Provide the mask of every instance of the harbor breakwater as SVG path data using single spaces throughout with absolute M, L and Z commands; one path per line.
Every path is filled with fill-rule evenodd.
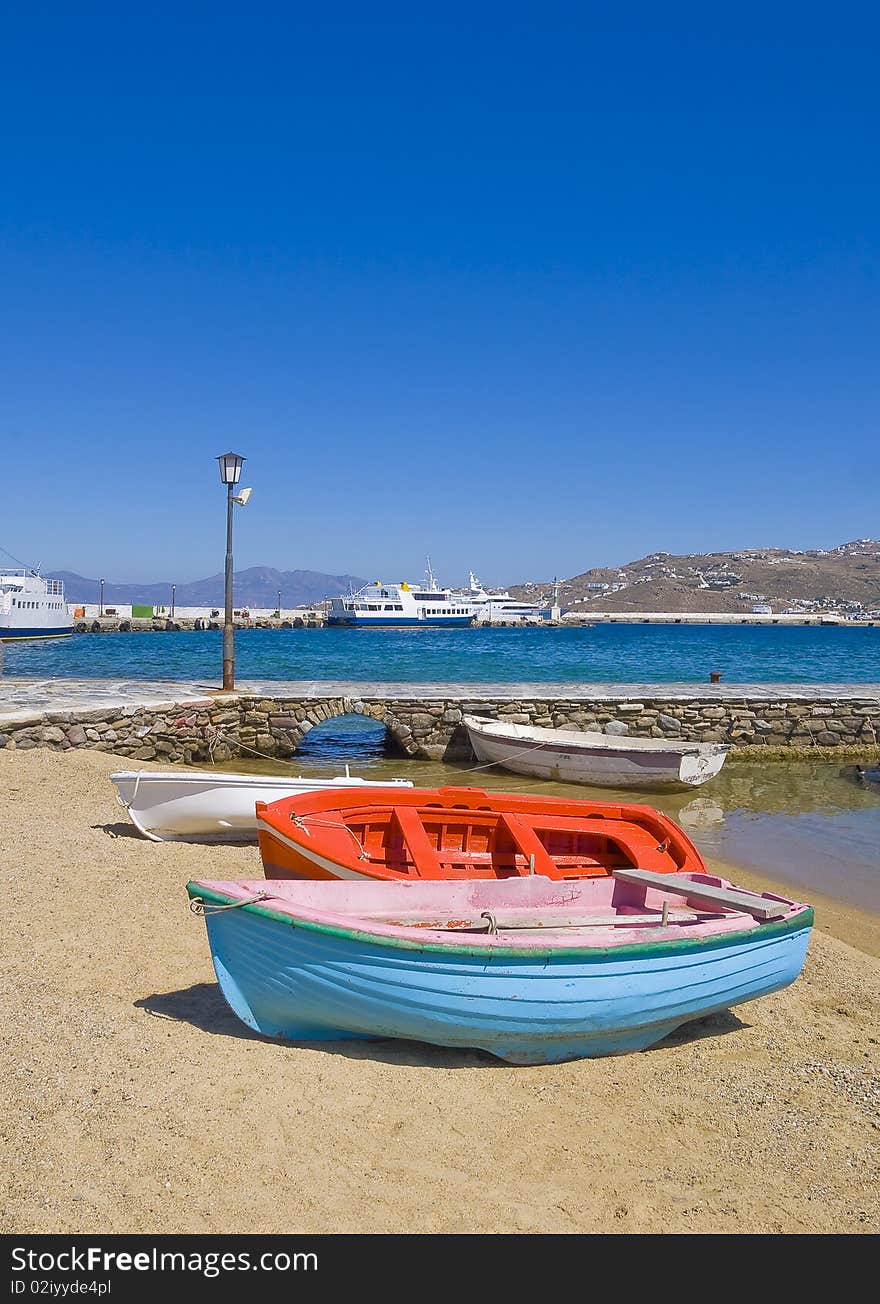
M 611 735 L 726 743 L 746 754 L 793 756 L 824 754 L 847 756 L 875 755 L 880 745 L 880 693 L 875 686 L 819 688 L 778 685 L 710 692 L 698 685 L 634 694 L 608 693 L 595 688 L 553 696 L 536 684 L 530 693 L 492 690 L 482 693 L 472 684 L 466 693 L 434 685 L 384 691 L 380 685 L 354 692 L 322 692 L 318 685 L 307 692 L 287 695 L 283 691 L 199 694 L 195 685 L 164 700 L 110 700 L 97 704 L 64 699 L 63 691 L 39 707 L 0 710 L 0 746 L 7 749 L 45 747 L 58 751 L 81 747 L 103 750 L 134 761 L 163 761 L 188 764 L 223 763 L 238 757 L 291 758 L 310 730 L 335 717 L 356 713 L 386 726 L 390 751 L 405 756 L 465 763 L 474 759 L 462 718 L 466 714 L 543 727 L 601 731 Z
M 218 631 L 223 629 L 223 619 L 214 617 L 111 617 L 103 616 L 80 618 L 74 621 L 73 632 L 83 634 L 122 633 L 168 633 Z M 262 629 L 316 629 L 325 627 L 324 613 L 311 613 L 307 615 L 296 615 L 289 617 L 262 617 L 249 619 L 235 618 L 233 625 L 235 632 Z
M 72 631 L 78 634 L 199 632 L 223 630 L 223 619 L 214 617 L 96 617 L 76 618 Z M 317 611 L 304 615 L 272 617 L 235 618 L 233 625 L 236 632 L 263 630 L 320 629 L 331 628 L 324 612 Z M 521 628 L 544 629 L 590 627 L 595 623 L 592 619 L 574 617 L 563 620 L 519 621 L 473 621 L 471 625 L 462 628 L 483 629 Z M 682 618 L 674 619 L 660 623 L 682 623 Z M 804 624 L 820 622 L 804 620 Z M 745 620 L 731 623 L 750 623 Z
M 582 628 L 619 624 L 634 626 L 659 625 L 813 627 L 880 628 L 880 619 L 864 618 L 859 620 L 819 614 L 778 615 L 761 615 L 734 613 L 675 612 L 671 613 L 641 612 L 604 612 L 567 613 L 564 618 L 523 621 L 515 620 L 473 621 L 468 628 L 477 629 L 527 628 L 532 629 Z M 223 629 L 223 617 L 201 616 L 110 617 L 106 616 L 80 617 L 74 620 L 73 631 L 79 634 L 197 632 Z M 326 612 L 319 610 L 282 616 L 236 617 L 233 624 L 236 631 L 264 629 L 328 629 Z

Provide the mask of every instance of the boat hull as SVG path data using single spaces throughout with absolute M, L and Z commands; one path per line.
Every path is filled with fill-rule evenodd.
M 483 764 L 494 764 L 507 771 L 557 782 L 569 782 L 592 786 L 636 789 L 648 791 L 689 788 L 701 785 L 717 775 L 725 760 L 727 750 L 723 745 L 712 751 L 663 750 L 645 750 L 616 746 L 612 749 L 600 743 L 592 745 L 586 740 L 567 745 L 535 740 L 528 737 L 492 736 L 469 726 L 468 731 L 472 747 L 478 761 Z
M 342 617 L 330 615 L 326 622 L 328 626 L 370 628 L 399 627 L 467 627 L 473 623 L 473 617 L 469 615 L 446 617 L 426 617 L 422 619 L 415 617 L 379 617 L 373 618 L 353 616 Z
M 51 628 L 29 627 L 18 628 L 9 626 L 4 627 L 0 626 L 0 640 L 5 642 L 23 640 L 28 640 L 70 637 L 73 632 L 72 625 Z
M 270 829 L 262 822 L 258 822 L 258 842 L 266 879 L 289 879 L 324 881 L 342 880 L 360 882 L 371 882 L 376 880 L 375 873 L 360 872 L 356 866 L 346 864 L 322 854 L 317 849 L 306 847 L 282 836 Z
M 266 878 L 381 880 L 396 882 L 515 878 L 535 873 L 549 879 L 573 881 L 591 877 L 606 877 L 612 868 L 635 867 L 662 872 L 705 869 L 700 853 L 680 827 L 653 808 L 627 803 L 569 800 L 487 792 L 477 788 L 411 789 L 394 793 L 366 788 L 350 793 L 323 792 L 255 806 L 260 850 Z
M 152 841 L 257 842 L 255 802 L 274 802 L 287 797 L 339 788 L 352 789 L 367 786 L 363 779 L 341 776 L 325 779 L 294 778 L 289 780 L 276 776 L 217 774 L 199 771 L 174 773 L 124 771 L 110 775 L 121 801 L 136 827 Z M 396 780 L 383 783 L 370 782 L 369 786 L 393 790 L 413 787 L 410 781 Z
M 190 895 L 202 898 L 215 973 L 226 1001 L 241 1021 L 260 1034 L 298 1041 L 397 1038 L 448 1047 L 480 1049 L 515 1064 L 539 1064 L 624 1053 L 650 1047 L 683 1024 L 783 988 L 797 978 L 803 965 L 813 917 L 808 908 L 792 919 L 701 942 L 552 950 L 536 945 L 518 954 L 502 946 L 493 952 L 460 943 L 443 946 L 379 938 L 350 929 L 321 926 L 276 915 L 260 904 L 211 912 L 215 905 L 228 906 L 228 899 L 190 883 Z

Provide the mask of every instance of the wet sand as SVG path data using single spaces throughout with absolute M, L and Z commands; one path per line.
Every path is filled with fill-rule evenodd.
M 144 842 L 125 820 L 107 776 L 120 762 L 98 752 L 0 751 L 4 823 L 0 867 L 5 880 L 8 917 L 2 988 L 5 1065 L 2 1118 L 3 1231 L 39 1232 L 859 1232 L 879 1230 L 880 1089 L 877 1078 L 880 919 L 816 897 L 817 921 L 803 977 L 782 992 L 687 1027 L 641 1055 L 516 1069 L 486 1055 L 397 1042 L 283 1045 L 254 1036 L 228 1011 L 215 984 L 203 922 L 189 913 L 184 886 L 189 877 L 259 877 L 255 847 L 206 848 Z M 760 882 L 755 874 L 731 869 L 730 876 L 748 886 Z

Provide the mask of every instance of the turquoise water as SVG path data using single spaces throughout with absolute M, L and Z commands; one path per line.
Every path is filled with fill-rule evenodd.
M 637 625 L 601 625 L 587 628 L 397 629 L 242 630 L 236 632 L 236 671 L 238 678 L 432 682 L 640 682 L 708 681 L 710 671 L 721 671 L 723 682 L 880 682 L 880 627 L 802 627 Z M 6 674 L 16 676 L 56 676 L 217 680 L 221 669 L 221 635 L 220 631 L 80 635 L 60 641 L 4 644 Z

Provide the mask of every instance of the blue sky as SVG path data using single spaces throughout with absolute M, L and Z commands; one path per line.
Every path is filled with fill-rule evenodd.
M 27 560 L 115 579 L 194 579 L 222 567 L 223 501 L 213 456 L 231 447 L 246 454 L 253 500 L 236 518 L 236 564 L 418 577 L 428 551 L 442 579 L 460 582 L 470 564 L 489 582 L 564 576 L 647 553 L 756 545 L 821 546 L 880 532 L 878 524 L 878 179 L 877 18 L 869 6 L 512 4 L 496 4 L 49 6 L 6 7 L 0 32 L 0 404 L 4 481 L 0 544 Z

